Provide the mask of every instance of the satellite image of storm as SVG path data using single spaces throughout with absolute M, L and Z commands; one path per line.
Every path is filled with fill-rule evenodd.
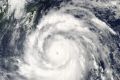
M 0 0 L 0 80 L 120 80 L 120 0 Z

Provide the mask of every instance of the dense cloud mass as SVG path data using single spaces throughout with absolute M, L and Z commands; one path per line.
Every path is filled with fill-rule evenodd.
M 120 80 L 120 28 L 120 0 L 1 0 L 0 3 L 0 80 Z

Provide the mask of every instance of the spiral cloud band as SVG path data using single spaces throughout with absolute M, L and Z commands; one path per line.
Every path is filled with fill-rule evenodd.
M 106 45 L 101 43 L 102 39 L 103 39 L 102 36 L 106 37 L 104 38 L 109 38 L 109 34 L 115 34 L 115 32 L 104 23 L 94 16 L 91 16 L 91 18 L 89 22 L 91 22 L 91 26 L 88 22 L 81 18 L 77 18 L 73 15 L 70 13 L 65 13 L 65 12 L 61 10 L 62 11 L 51 12 L 47 15 L 46 15 L 41 19 L 40 24 L 37 25 L 37 29 L 30 34 L 25 42 L 24 61 L 25 59 L 26 64 L 22 63 L 21 65 L 20 63 L 20 73 L 28 78 L 28 80 L 34 80 L 32 79 L 39 80 L 85 80 L 86 76 L 87 76 L 89 71 L 93 69 L 99 70 L 100 69 L 101 70 L 101 74 L 100 74 L 103 80 L 107 80 L 112 75 L 111 73 L 107 73 L 107 71 L 111 71 L 108 65 L 108 60 L 106 60 L 108 57 L 109 49 Z M 99 60 L 103 60 L 104 63 L 107 68 L 106 70 L 106 75 L 105 77 L 102 73 L 103 69 L 98 66 L 98 64 Z M 100 40 L 101 37 L 101 42 Z
M 111 27 L 108 23 L 101 19 L 100 17 L 104 17 L 104 15 L 97 17 L 100 15 L 96 15 L 97 9 L 110 8 L 116 8 L 114 11 L 117 18 L 120 15 L 116 12 L 120 10 L 119 6 L 114 6 L 119 4 L 119 1 L 115 0 L 116 1 L 104 0 L 68 0 L 68 2 L 63 0 L 57 1 L 51 0 L 51 2 L 44 0 L 22 0 L 18 1 L 14 0 L 8 0 L 8 6 L 9 6 L 7 10 L 6 15 L 3 19 L 4 24 L 2 25 L 9 31 L 11 30 L 11 36 L 8 42 L 9 47 L 5 47 L 5 50 L 10 47 L 11 51 L 14 51 L 10 54 L 16 54 L 16 56 L 9 55 L 9 57 L 2 59 L 1 56 L 1 47 L 0 48 L 0 80 L 120 80 L 119 71 L 119 67 L 114 65 L 120 65 L 120 59 L 114 55 L 119 54 L 117 42 L 112 38 L 120 35 L 113 29 Z M 0 34 L 0 46 L 4 46 L 4 38 L 5 34 L 9 36 L 6 30 L 1 38 Z M 10 66 L 8 70 L 4 70 L 1 66 L 2 62 L 10 64 L 5 64 L 5 66 Z M 6 18 L 9 22 L 6 21 L 6 25 L 4 21 Z M 117 61 L 113 65 L 112 61 Z M 54 2 L 54 6 L 52 5 L 52 1 Z M 21 5 L 17 6 L 19 2 Z M 49 2 L 49 5 L 45 4 Z M 0 23 L 3 21 L 1 19 Z M 4 29 L 3 27 L 3 31 L 5 31 Z M 9 62 L 11 61 L 11 65 Z M 108 3 L 105 2 L 108 1 Z M 111 56 L 112 53 L 112 58 Z M 1 75 L 2 72 L 2 77 Z

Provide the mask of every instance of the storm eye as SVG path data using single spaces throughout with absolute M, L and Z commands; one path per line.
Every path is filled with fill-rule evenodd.
M 72 40 L 65 39 L 65 38 L 61 36 L 56 36 L 58 37 L 54 37 L 56 38 L 52 40 L 51 43 L 47 43 L 50 45 L 48 46 L 49 45 L 45 45 L 49 47 L 46 48 L 46 52 L 45 53 L 47 57 L 45 58 L 49 59 L 47 60 L 51 62 L 49 63 L 53 63 L 51 64 L 58 66 L 62 65 L 62 66 L 66 64 L 71 58 L 70 56 L 74 54 L 74 55 L 77 54 L 78 54 L 79 50 L 76 45 Z

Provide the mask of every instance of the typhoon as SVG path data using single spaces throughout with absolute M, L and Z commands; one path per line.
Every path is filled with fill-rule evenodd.
M 119 31 L 120 25 L 120 0 L 2 0 L 0 3 L 0 80 L 120 80 L 120 35 L 119 37 L 120 29 Z

